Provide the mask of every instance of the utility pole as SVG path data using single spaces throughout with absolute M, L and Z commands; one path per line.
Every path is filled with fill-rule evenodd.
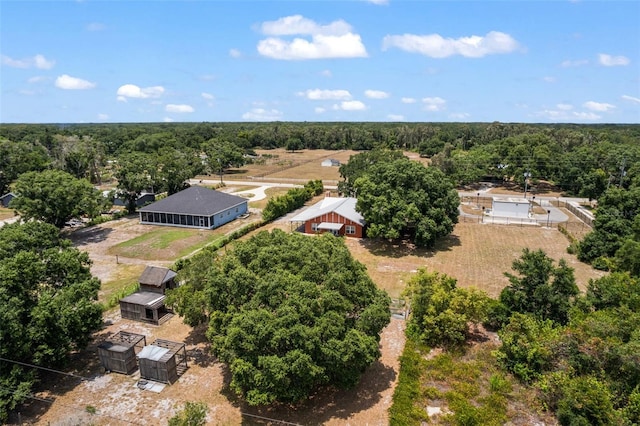
M 620 180 L 619 187 L 623 186 L 622 185 L 622 182 L 625 175 L 626 158 L 623 158 L 622 164 L 620 169 L 621 171 L 620 176 Z
M 531 177 L 531 173 L 528 171 L 523 174 L 525 183 L 524 193 L 524 197 L 526 200 L 527 194 L 527 190 L 528 178 Z

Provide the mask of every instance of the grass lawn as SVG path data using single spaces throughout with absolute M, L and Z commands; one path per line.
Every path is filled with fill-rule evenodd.
M 0 220 L 3 220 L 11 218 L 15 216 L 14 210 L 2 207 L 0 207 Z
M 106 282 L 102 282 L 98 299 L 100 303 L 105 303 L 109 300 L 111 296 L 119 292 L 123 289 L 136 283 L 143 271 L 145 266 L 141 264 L 119 264 L 113 267 L 116 269 L 112 276 L 112 279 Z
M 217 240 L 223 238 L 223 234 L 217 232 L 206 230 L 163 227 L 141 235 L 129 240 L 120 243 L 112 247 L 108 251 L 109 254 L 146 260 L 168 260 L 172 261 L 184 256 Z
M 255 201 L 249 201 L 249 207 L 252 208 L 264 209 L 268 203 L 269 199 L 286 194 L 290 188 L 273 187 L 266 189 L 265 193 L 267 197 L 261 200 Z

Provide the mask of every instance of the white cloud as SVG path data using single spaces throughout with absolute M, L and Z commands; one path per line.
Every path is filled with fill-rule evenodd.
M 44 82 L 48 80 L 49 80 L 49 78 L 44 76 L 35 76 L 28 79 L 28 83 L 33 84 Z
M 561 104 L 557 104 L 556 107 L 558 110 L 567 111 L 571 110 L 573 109 L 573 105 L 560 103 Z
M 262 33 L 266 35 L 276 36 L 301 34 L 302 35 L 343 35 L 351 32 L 352 28 L 348 23 L 343 20 L 338 20 L 326 25 L 321 25 L 310 19 L 305 18 L 301 15 L 293 15 L 281 18 L 275 21 L 269 21 L 262 23 L 260 28 Z
M 414 98 L 407 97 L 403 97 L 401 100 L 401 102 L 407 104 L 411 104 L 416 103 L 416 99 Z
M 427 97 L 422 99 L 422 102 L 425 103 L 425 110 L 435 112 L 444 109 L 447 101 L 439 97 Z
M 326 110 L 325 108 L 321 107 L 317 107 L 313 110 L 317 113 L 320 114 L 325 112 Z
M 166 122 L 174 122 L 174 119 L 169 117 L 164 117 L 163 121 Z
M 461 37 L 457 39 L 449 38 L 444 38 L 438 34 L 422 35 L 405 34 L 403 35 L 388 35 L 383 38 L 383 50 L 395 47 L 408 52 L 416 53 L 435 58 L 443 58 L 455 55 L 460 55 L 466 57 L 477 58 L 492 54 L 497 54 L 510 53 L 519 48 L 518 42 L 508 34 L 496 31 L 492 31 L 483 36 L 477 36 Z
M 325 77 L 329 77 L 328 78 L 332 77 L 332 73 L 331 71 L 327 69 L 328 70 L 322 70 L 320 74 Z
M 243 55 L 242 54 L 239 49 L 233 49 L 233 48 L 229 50 L 229 56 L 231 56 L 233 58 L 239 58 Z
M 109 119 L 109 115 L 108 114 L 100 113 L 98 115 L 98 119 L 104 121 Z
M 556 82 L 556 78 L 551 76 L 545 76 L 544 78 L 543 76 L 543 81 L 547 82 L 548 83 L 554 83 Z
M 309 89 L 303 92 L 298 92 L 297 95 L 305 97 L 310 100 L 349 100 L 353 97 L 348 90 L 341 90 L 343 89 L 335 90 Z
M 283 112 L 275 109 L 268 110 L 263 108 L 255 108 L 250 111 L 243 114 L 242 117 L 244 120 L 255 121 L 278 121 L 282 119 Z
M 326 25 L 321 25 L 300 15 L 294 15 L 281 18 L 276 21 L 263 22 L 260 29 L 264 35 L 273 36 L 259 41 L 257 48 L 259 54 L 270 58 L 284 60 L 300 60 L 330 58 L 343 58 L 368 57 L 367 53 L 359 35 L 353 33 L 350 25 L 341 19 Z M 297 37 L 292 40 L 286 40 L 280 37 L 298 35 L 310 36 L 311 40 Z
M 359 35 L 350 33 L 339 36 L 314 35 L 311 41 L 299 38 L 288 41 L 278 38 L 268 38 L 259 42 L 257 48 L 258 52 L 262 55 L 273 59 L 288 60 L 300 60 L 334 58 L 346 58 L 367 57 L 368 55 Z
M 621 97 L 622 99 L 630 101 L 636 103 L 640 103 L 640 98 L 635 97 L 627 95 L 622 95 Z
M 602 118 L 601 116 L 591 112 L 573 112 L 573 116 L 578 119 L 581 120 L 597 120 Z
M 118 88 L 117 93 L 119 101 L 126 101 L 126 98 L 138 98 L 142 99 L 151 98 L 158 98 L 164 93 L 165 89 L 161 86 L 156 86 L 144 88 L 131 84 L 126 84 Z
M 87 24 L 86 27 L 85 27 L 87 31 L 91 31 L 93 32 L 98 31 L 102 31 L 106 29 L 106 25 L 102 23 L 97 22 L 94 22 Z
M 337 110 L 354 111 L 361 110 L 365 110 L 366 106 L 363 102 L 355 100 L 352 100 L 348 101 L 343 101 L 339 104 L 334 104 L 333 109 Z
M 168 104 L 164 107 L 166 112 L 179 113 L 191 113 L 195 111 L 193 107 L 189 105 L 185 104 Z
M 463 120 L 471 116 L 469 115 L 471 114 L 463 112 L 461 113 L 453 113 L 449 114 L 449 118 L 459 120 Z
M 387 5 L 389 2 L 389 0 L 364 0 L 366 1 L 373 4 L 380 5 Z
M 588 64 L 588 60 L 565 60 L 559 65 L 564 68 L 572 67 L 576 67 L 583 66 Z
M 606 103 L 601 103 L 593 101 L 588 101 L 583 104 L 583 108 L 584 107 L 592 111 L 605 112 L 610 110 L 616 108 L 614 105 Z
M 539 111 L 535 113 L 536 116 L 540 116 L 552 121 L 566 122 L 577 121 L 591 121 L 598 120 L 602 118 L 601 116 L 592 112 L 585 112 L 571 111 L 558 109 L 556 110 L 547 110 Z
M 38 54 L 32 57 L 21 59 L 14 59 L 8 56 L 4 55 L 1 56 L 1 60 L 2 64 L 10 67 L 17 68 L 29 68 L 34 67 L 40 69 L 51 69 L 55 65 L 55 61 L 47 60 L 42 54 Z
M 61 89 L 70 90 L 83 90 L 95 88 L 96 84 L 83 79 L 81 79 L 64 74 L 56 78 L 55 86 Z
M 405 117 L 403 115 L 393 114 L 388 114 L 387 117 L 388 120 L 396 122 L 399 121 L 405 121 Z
M 364 94 L 367 98 L 376 99 L 384 99 L 389 98 L 390 94 L 386 92 L 377 90 L 365 90 Z
M 604 66 L 624 66 L 629 65 L 630 61 L 627 57 L 623 56 L 614 56 L 607 54 L 602 53 L 598 55 L 599 63 Z
M 215 99 L 214 95 L 210 94 L 211 93 L 202 92 L 201 95 L 202 98 L 209 100 L 213 100 Z

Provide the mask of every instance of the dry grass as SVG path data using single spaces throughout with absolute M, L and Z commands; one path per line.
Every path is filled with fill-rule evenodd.
M 251 198 L 248 206 L 251 208 L 264 209 L 270 199 L 274 197 L 283 195 L 288 192 L 289 188 L 272 187 L 265 190 L 267 197 L 261 200 L 255 201 L 251 201 Z
M 355 257 L 367 266 L 369 274 L 378 285 L 388 291 L 392 297 L 398 297 L 408 281 L 418 268 L 426 268 L 444 273 L 456 278 L 459 286 L 480 288 L 495 298 L 509 282 L 503 272 L 511 272 L 511 263 L 520 256 L 524 248 L 541 249 L 554 259 L 564 258 L 575 271 L 576 280 L 580 288 L 584 290 L 590 278 L 597 278 L 604 274 L 578 261 L 576 257 L 565 252 L 569 241 L 556 229 L 548 229 L 540 227 L 525 227 L 468 223 L 458 223 L 452 234 L 440 243 L 435 250 L 415 249 L 405 244 L 374 240 L 347 239 L 347 243 Z
M 15 214 L 14 210 L 2 207 L 0 207 L 0 220 L 5 220 L 11 218 L 15 216 Z

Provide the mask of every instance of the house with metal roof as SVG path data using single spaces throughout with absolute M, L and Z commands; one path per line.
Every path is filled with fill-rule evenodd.
M 248 199 L 199 186 L 193 186 L 139 209 L 140 223 L 147 224 L 196 228 L 214 229 L 227 223 L 246 213 L 248 209 Z
M 313 234 L 317 233 L 330 232 L 336 235 L 360 238 L 364 237 L 365 220 L 361 214 L 356 211 L 356 207 L 357 199 L 352 197 L 343 198 L 335 197 L 325 197 L 325 198 L 292 218 L 289 222 L 296 223 L 303 223 L 300 225 L 304 233 Z

